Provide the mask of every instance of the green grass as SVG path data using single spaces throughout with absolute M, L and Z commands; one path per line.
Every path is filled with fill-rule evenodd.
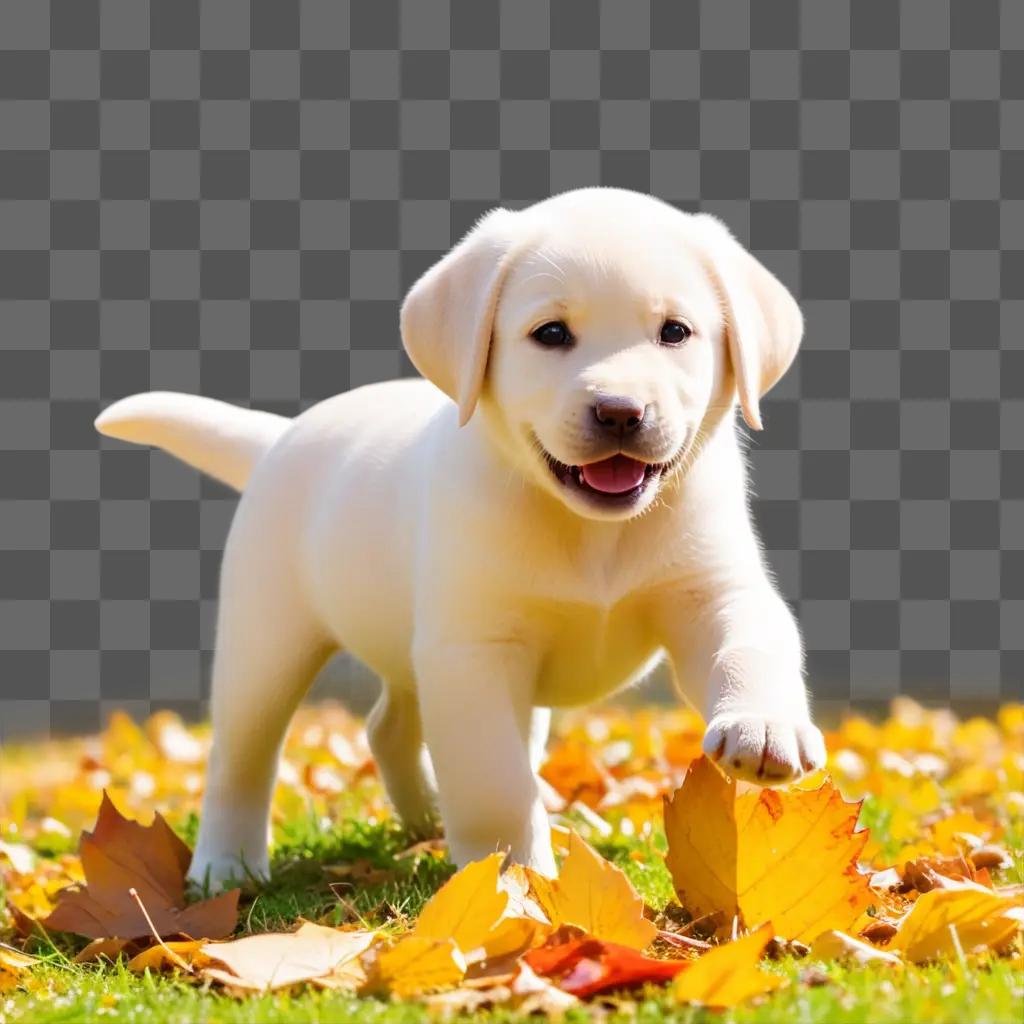
M 719 1024 L 773 1024 L 790 1021 L 811 1024 L 905 1024 L 909 1022 L 997 1024 L 1020 1024 L 1024 1010 L 1024 978 L 1004 961 L 973 969 L 954 964 L 894 971 L 876 968 L 850 969 L 787 959 L 771 967 L 789 977 L 793 984 L 761 1003 L 722 1013 L 671 1005 L 659 989 L 623 995 L 571 1013 L 567 1020 L 715 1022 Z M 435 1019 L 423 1006 L 312 991 L 238 999 L 169 976 L 133 975 L 120 964 L 75 965 L 70 960 L 83 941 L 57 935 L 33 940 L 30 950 L 46 957 L 47 964 L 31 973 L 31 990 L 0 994 L 0 1023 L 29 1020 L 33 1024 L 83 1024 L 102 1021 L 148 1024 L 349 1024 L 397 1024 Z M 272 882 L 242 899 L 242 931 L 289 930 L 299 916 L 335 924 L 355 920 L 379 926 L 414 915 L 452 872 L 451 864 L 428 855 L 394 860 L 409 843 L 399 827 L 389 823 L 369 825 L 351 821 L 326 830 L 313 819 L 301 819 L 280 830 Z M 649 843 L 621 838 L 595 845 L 623 868 L 648 902 L 659 907 L 671 897 L 670 878 L 657 852 L 664 840 Z M 321 866 L 356 863 L 364 860 L 390 874 L 375 884 L 336 884 L 339 900 Z M 520 1019 L 514 1013 L 500 1011 L 450 1019 L 508 1023 Z M 810 969 L 822 984 L 807 986 L 800 977 Z M 194 820 L 181 828 L 187 840 L 193 839 Z
M 762 1004 L 719 1013 L 692 1007 L 673 1007 L 654 989 L 569 1014 L 569 1021 L 605 1020 L 733 1024 L 777 1024 L 790 1021 L 811 1024 L 946 1022 L 981 1024 L 1020 1024 L 1022 1007 L 1021 980 L 1005 963 L 995 963 L 990 970 L 960 977 L 954 969 L 935 967 L 907 971 L 902 979 L 886 971 L 825 968 L 829 982 L 816 988 L 798 984 L 803 964 L 785 961 L 776 968 L 794 983 Z M 90 1024 L 101 1021 L 136 1021 L 148 1024 L 340 1024 L 399 1024 L 433 1019 L 422 1006 L 314 992 L 236 999 L 162 977 L 131 975 L 121 967 L 66 970 L 56 966 L 38 975 L 52 990 L 46 998 L 19 994 L 0 1006 L 0 1018 L 44 1024 Z M 453 1018 L 459 1021 L 511 1022 L 523 1018 L 501 1011 Z

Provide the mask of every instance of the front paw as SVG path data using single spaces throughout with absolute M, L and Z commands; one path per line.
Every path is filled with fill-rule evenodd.
M 215 894 L 223 891 L 236 883 L 246 887 L 258 886 L 268 881 L 270 877 L 269 857 L 265 854 L 255 857 L 251 861 L 236 855 L 225 854 L 213 855 L 204 853 L 201 849 L 197 849 L 193 856 L 186 879 L 201 892 Z
M 778 785 L 792 781 L 823 766 L 826 758 L 824 739 L 820 731 L 807 719 L 792 721 L 768 718 L 754 714 L 726 713 L 715 716 L 709 724 L 703 743 L 703 750 L 731 776 L 764 785 Z

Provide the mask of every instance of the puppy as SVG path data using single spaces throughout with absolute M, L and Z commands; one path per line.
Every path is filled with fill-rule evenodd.
M 192 396 L 152 393 L 119 400 L 96 420 L 102 434 L 159 447 L 243 492 L 224 554 L 212 690 L 213 744 L 192 878 L 218 883 L 245 870 L 265 876 L 270 799 L 282 740 L 293 712 L 323 661 L 344 646 L 383 679 L 383 693 L 368 722 L 369 739 L 393 805 L 410 829 L 429 831 L 439 811 L 454 861 L 460 865 L 498 849 L 548 875 L 556 868 L 537 779 L 552 708 L 594 701 L 624 687 L 667 655 L 680 690 L 708 721 L 704 748 L 733 775 L 768 784 L 788 781 L 824 763 L 824 741 L 808 715 L 799 630 L 769 576 L 748 514 L 744 458 L 735 423 L 736 400 L 749 427 L 760 430 L 759 399 L 791 365 L 802 334 L 802 316 L 786 288 L 711 216 L 686 214 L 647 196 L 618 189 L 588 188 L 553 197 L 521 212 L 494 209 L 412 287 L 400 312 L 403 343 L 424 378 L 367 386 L 325 401 L 292 421 Z

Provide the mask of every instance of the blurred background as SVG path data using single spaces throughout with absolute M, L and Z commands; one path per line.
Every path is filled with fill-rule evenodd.
M 145 389 L 181 389 L 288 414 L 350 387 L 414 372 L 399 347 L 397 307 L 405 288 L 492 205 L 522 206 L 564 189 L 598 183 L 648 191 L 685 209 L 714 211 L 799 296 L 808 324 L 802 356 L 765 405 L 766 430 L 753 440 L 754 511 L 781 588 L 803 623 L 814 702 L 823 718 L 849 706 L 876 711 L 898 694 L 975 713 L 1024 695 L 1024 12 L 1019 0 L 892 0 L 541 0 L 2 0 L 0 33 L 0 737 L 96 730 L 116 707 L 137 715 L 168 707 L 193 718 L 206 712 L 219 557 L 237 498 L 164 455 L 97 439 L 91 421 L 110 400 Z M 358 664 L 334 663 L 313 692 L 368 694 L 374 685 Z M 639 699 L 668 696 L 661 677 Z

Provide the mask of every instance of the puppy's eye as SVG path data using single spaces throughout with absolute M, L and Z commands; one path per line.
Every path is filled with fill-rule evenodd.
M 692 329 L 687 325 L 679 321 L 673 320 L 666 320 L 661 328 L 660 335 L 660 342 L 665 345 L 676 346 L 680 345 L 687 341 L 692 334 Z
M 530 336 L 539 343 L 547 347 L 561 347 L 571 345 L 572 337 L 566 324 L 560 321 L 553 321 L 544 324 L 532 332 Z

